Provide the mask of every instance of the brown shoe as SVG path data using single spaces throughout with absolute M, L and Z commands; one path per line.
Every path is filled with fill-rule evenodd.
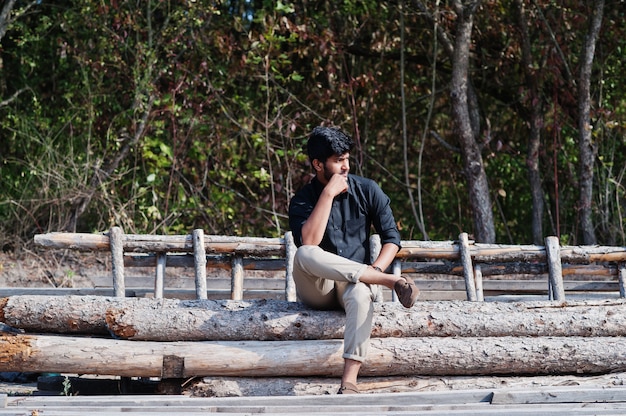
M 416 300 L 419 295 L 419 290 L 415 284 L 413 280 L 403 275 L 401 280 L 397 281 L 394 285 L 394 290 L 397 295 L 400 302 L 403 306 L 407 308 L 411 308 L 414 304 Z
M 346 382 L 341 384 L 341 386 L 337 393 L 338 394 L 359 394 L 360 392 L 357 386 L 352 383 Z

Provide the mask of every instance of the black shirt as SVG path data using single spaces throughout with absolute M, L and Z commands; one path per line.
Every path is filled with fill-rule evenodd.
M 318 245 L 325 250 L 356 261 L 367 264 L 371 264 L 369 238 L 372 225 L 381 238 L 381 244 L 393 243 L 400 247 L 400 235 L 396 225 L 390 205 L 390 199 L 373 180 L 354 175 L 348 175 L 348 191 L 336 196 L 333 201 L 331 211 L 322 242 Z M 298 247 L 302 245 L 302 227 L 312 212 L 319 198 L 324 187 L 315 177 L 310 183 L 306 185 L 292 198 L 289 208 L 289 221 L 295 243 Z

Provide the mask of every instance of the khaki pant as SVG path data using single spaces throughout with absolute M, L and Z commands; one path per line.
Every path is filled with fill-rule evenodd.
M 366 357 L 372 328 L 373 310 L 373 302 L 377 295 L 378 287 L 359 282 L 359 277 L 368 266 L 342 257 L 326 251 L 317 246 L 306 245 L 299 247 L 295 255 L 293 273 L 297 293 L 300 300 L 309 306 L 318 309 L 336 309 L 343 308 L 346 313 L 346 320 L 344 338 L 344 353 L 342 357 L 363 362 Z

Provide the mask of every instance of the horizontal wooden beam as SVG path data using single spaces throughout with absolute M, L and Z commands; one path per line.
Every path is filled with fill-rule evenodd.
M 181 377 L 206 376 L 248 376 L 261 377 L 284 376 L 340 376 L 343 371 L 343 340 L 279 341 L 268 341 L 194 342 L 166 342 L 130 341 L 100 338 L 41 335 L 0 335 L 0 366 L 6 371 L 49 372 L 112 375 L 132 377 L 163 377 L 164 357 L 178 357 L 182 363 Z M 361 370 L 361 376 L 428 375 L 484 375 L 595 374 L 626 370 L 626 340 L 622 337 L 469 337 L 465 338 L 443 337 L 419 338 L 372 338 L 367 360 Z
M 118 337 L 142 340 L 185 341 L 219 340 L 285 340 L 343 338 L 345 315 L 342 311 L 317 311 L 298 303 L 276 300 L 216 301 L 184 301 L 169 299 L 149 299 L 82 297 L 45 297 L 21 296 L 0 299 L 0 321 L 28 332 L 114 334 Z M 478 302 L 456 301 L 419 302 L 410 309 L 405 309 L 396 302 L 376 303 L 372 333 L 372 337 L 460 337 L 513 335 L 518 336 L 626 336 L 626 300 L 615 299 L 600 301 L 581 301 L 564 303 L 545 301 L 515 303 L 503 302 Z
M 204 235 L 204 241 L 207 254 L 237 253 L 250 255 L 277 256 L 285 256 L 284 238 L 239 237 Z M 169 252 L 174 253 L 178 252 L 193 253 L 193 242 L 191 234 L 187 235 L 143 235 L 127 234 L 122 237 L 124 252 Z M 98 234 L 66 233 L 55 232 L 35 235 L 34 239 L 35 243 L 46 248 L 65 249 L 73 249 L 87 251 L 105 251 L 110 250 L 109 238 L 108 233 Z
M 241 254 L 271 256 L 269 255 L 285 256 L 285 238 L 241 237 L 205 235 L 204 239 L 207 254 L 237 253 Z M 493 263 L 545 261 L 546 257 L 545 247 L 536 245 L 511 245 L 489 244 L 470 242 L 469 251 L 472 258 L 475 262 Z M 193 253 L 192 235 L 141 235 L 129 234 L 123 236 L 124 251 L 133 252 L 178 252 Z M 96 234 L 66 233 L 55 232 L 35 235 L 34 240 L 36 244 L 49 248 L 64 248 L 83 250 L 105 251 L 110 249 L 108 233 Z M 397 255 L 398 259 L 460 260 L 459 245 L 454 241 L 443 241 L 437 242 L 413 240 L 404 240 Z M 616 246 L 562 246 L 560 250 L 562 263 L 618 262 L 626 260 L 626 247 Z

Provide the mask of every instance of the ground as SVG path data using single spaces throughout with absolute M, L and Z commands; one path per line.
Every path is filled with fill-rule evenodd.
M 73 250 L 51 250 L 22 248 L 14 251 L 0 251 L 0 292 L 2 287 L 46 287 L 50 288 L 61 287 L 69 288 L 74 287 L 82 288 L 93 286 L 90 276 L 110 274 L 111 266 L 111 261 L 107 253 L 78 252 Z

